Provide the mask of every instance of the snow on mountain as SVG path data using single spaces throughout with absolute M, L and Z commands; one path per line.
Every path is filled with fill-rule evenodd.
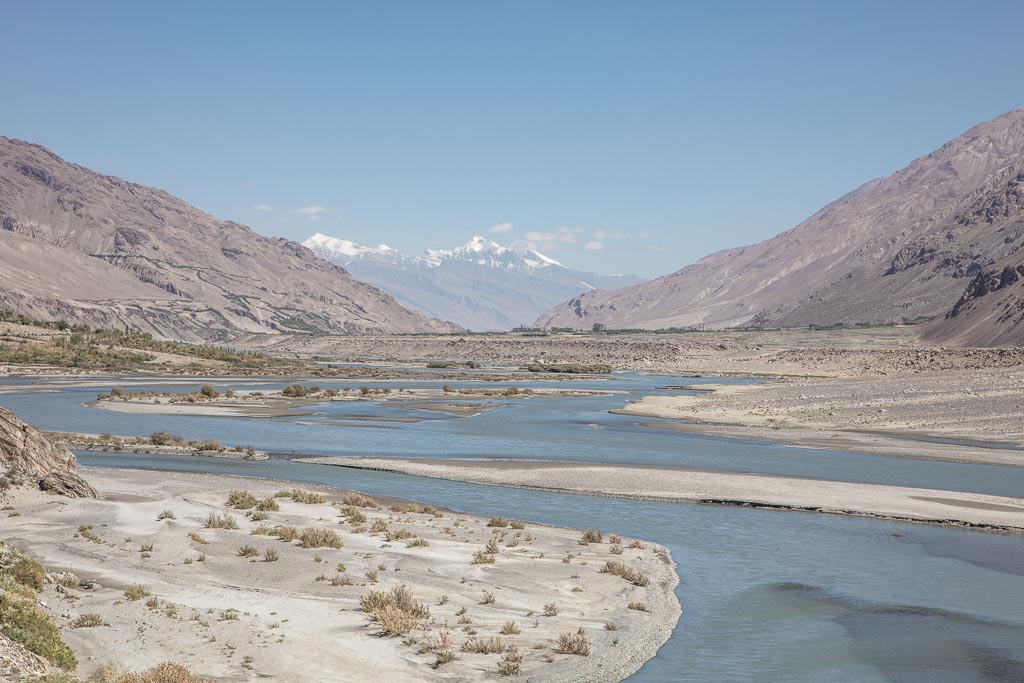
M 628 275 L 605 275 L 575 271 L 521 243 L 504 246 L 485 237 L 475 236 L 464 245 L 451 249 L 428 249 L 421 255 L 408 255 L 385 245 L 370 247 L 318 233 L 302 243 L 322 259 L 344 267 L 357 278 L 377 285 L 406 305 L 474 330 L 506 330 L 532 321 L 541 313 L 562 301 L 594 289 L 612 289 L 642 282 L 639 277 Z

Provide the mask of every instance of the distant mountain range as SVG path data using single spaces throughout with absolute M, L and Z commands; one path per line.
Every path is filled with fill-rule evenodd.
M 1016 110 L 977 126 L 887 178 L 873 180 L 833 202 L 791 230 L 756 245 L 720 251 L 667 276 L 615 291 L 593 291 L 566 301 L 539 317 L 538 326 L 588 328 L 598 322 L 613 328 L 670 328 L 706 324 L 716 327 L 752 325 L 793 326 L 887 322 L 935 317 L 924 331 L 925 337 L 942 343 L 1024 345 L 1024 145 L 1024 110 Z
M 524 324 L 529 325 L 542 313 L 561 301 L 592 290 L 618 288 L 642 282 L 641 278 L 630 275 L 605 275 L 574 270 L 530 248 L 504 246 L 478 235 L 464 245 L 451 250 L 428 250 L 419 255 L 408 255 L 386 245 L 371 247 L 317 233 L 302 243 L 318 256 L 351 272 L 353 276 L 382 288 L 404 305 L 439 319 L 449 320 L 468 329 L 479 331 L 508 330 Z
M 408 310 L 379 289 L 356 280 L 339 267 L 324 262 L 300 245 L 282 238 L 267 238 L 238 223 L 221 221 L 160 190 L 100 174 L 65 161 L 41 146 L 0 136 L 0 307 L 35 317 L 112 328 L 130 327 L 168 338 L 191 341 L 225 340 L 240 332 L 304 332 L 345 333 L 454 331 L 456 327 Z

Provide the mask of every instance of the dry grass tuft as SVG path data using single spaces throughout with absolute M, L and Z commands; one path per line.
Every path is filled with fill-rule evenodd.
M 238 529 L 238 525 L 237 521 L 233 516 L 226 514 L 219 514 L 211 511 L 206 521 L 206 527 L 216 529 L 227 529 L 231 530 Z
M 643 573 L 637 570 L 631 568 L 620 562 L 614 561 L 607 561 L 600 571 L 602 573 L 612 574 L 620 577 L 634 585 L 643 587 L 649 585 L 649 578 Z
M 510 522 L 506 519 L 499 517 L 492 517 L 487 524 L 488 527 L 503 528 L 508 527 Z
M 520 674 L 520 667 L 523 657 L 515 646 L 509 646 L 503 654 L 498 667 L 498 673 L 503 676 L 511 676 Z
M 327 547 L 337 549 L 342 547 L 343 543 L 339 535 L 334 530 L 312 527 L 308 527 L 302 530 L 299 536 L 302 546 L 308 548 L 316 548 Z
M 86 613 L 73 620 L 70 624 L 72 628 L 86 628 L 104 626 L 109 626 L 109 624 L 103 619 L 101 615 L 93 613 Z
M 628 605 L 628 609 L 645 612 L 649 611 L 647 606 L 645 603 L 637 601 L 631 601 Z
M 405 585 L 396 587 L 389 591 L 372 591 L 360 598 L 360 608 L 371 615 L 373 620 L 380 626 L 383 635 L 388 636 L 406 635 L 430 618 L 430 611 L 425 605 L 415 602 L 411 591 Z
M 241 557 L 248 558 L 255 557 L 259 554 L 257 549 L 255 547 L 248 545 L 243 545 L 238 549 L 237 554 Z
M 227 505 L 235 509 L 249 509 L 256 506 L 258 499 L 251 493 L 247 491 L 235 490 L 230 492 L 227 501 Z
M 193 541 L 202 545 L 208 545 L 210 541 L 208 541 L 196 532 L 192 531 L 188 533 L 189 540 L 190 539 Z
M 129 587 L 124 593 L 125 597 L 130 601 L 136 601 L 150 596 L 149 592 L 143 585 L 136 584 Z
M 560 653 L 584 656 L 588 656 L 590 651 L 590 642 L 582 628 L 575 633 L 560 633 L 558 650 Z
M 499 633 L 503 635 L 518 635 L 521 633 L 521 629 L 518 627 L 514 621 L 506 621 Z
M 372 498 L 356 492 L 345 494 L 342 502 L 346 505 L 358 507 L 372 508 L 376 509 L 380 507 L 379 503 Z
M 579 541 L 579 545 L 586 545 L 592 543 L 602 543 L 603 539 L 603 534 L 599 531 L 590 529 L 592 530 L 585 530 L 582 535 Z
M 276 498 L 289 498 L 295 502 L 306 504 L 322 504 L 326 502 L 326 498 L 321 494 L 300 489 L 291 489 L 293 490 L 280 491 L 273 495 Z
M 503 640 L 497 637 L 485 638 L 469 637 L 463 644 L 461 648 L 463 652 L 479 654 L 499 654 L 506 651 L 507 646 Z
M 171 662 L 164 662 L 140 673 L 130 673 L 114 665 L 102 666 L 88 678 L 88 683 L 209 683 L 208 679 L 204 679 L 190 672 L 184 666 Z
M 495 564 L 495 559 L 493 555 L 482 550 L 474 553 L 471 564 L 477 565 L 478 564 Z

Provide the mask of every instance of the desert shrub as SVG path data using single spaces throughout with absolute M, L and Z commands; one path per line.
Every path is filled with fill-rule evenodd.
M 107 665 L 99 668 L 87 679 L 87 683 L 209 683 L 209 681 L 193 674 L 180 664 L 169 662 L 164 662 L 140 673 L 134 673 L 128 672 L 114 665 Z
M 258 556 L 258 551 L 255 547 L 248 545 L 243 545 L 238 549 L 237 554 L 242 557 L 249 558 Z
M 164 510 L 158 515 L 157 520 L 159 521 L 168 520 L 172 520 L 177 519 L 175 515 L 172 511 L 168 510 Z
M 497 554 L 500 550 L 496 540 L 492 538 L 488 540 L 488 541 L 485 547 L 485 552 L 492 555 Z
M 136 601 L 150 596 L 149 592 L 143 585 L 135 584 L 126 589 L 124 593 L 125 598 L 131 601 Z
M 298 503 L 311 504 L 321 504 L 326 502 L 326 498 L 322 495 L 317 493 L 298 489 L 277 492 L 274 496 L 276 498 L 289 498 Z
M 487 591 L 483 591 L 483 596 L 481 604 L 494 604 L 496 600 L 494 593 Z
M 505 676 L 511 676 L 520 674 L 520 667 L 522 660 L 522 655 L 515 646 L 510 646 L 502 655 L 498 668 L 498 674 Z
M 578 544 L 585 545 L 591 543 L 601 543 L 603 539 L 601 532 L 594 530 L 587 530 L 583 532 Z
M 439 650 L 435 652 L 435 660 L 432 666 L 433 669 L 437 669 L 444 665 L 456 660 L 457 658 L 453 651 L 449 650 Z
M 93 613 L 87 613 L 81 615 L 70 623 L 73 628 L 86 628 L 104 626 L 108 625 L 102 617 L 101 615 Z
M 649 585 L 649 578 L 643 573 L 637 570 L 631 568 L 620 562 L 612 561 L 607 561 L 604 566 L 600 569 L 600 573 L 607 573 L 618 576 L 635 585 L 643 587 Z
M 210 385 L 203 385 L 200 389 L 200 394 L 205 397 L 211 399 L 215 399 L 219 397 L 220 393 L 217 389 Z
M 370 529 L 370 533 L 387 533 L 389 528 L 387 522 L 383 519 L 378 517 L 374 521 Z
M 187 445 L 188 441 L 182 437 L 165 431 L 159 431 L 152 434 L 149 438 L 151 445 L 166 446 L 182 446 Z
M 4 590 L 0 591 L 0 630 L 9 638 L 62 669 L 71 670 L 77 665 L 77 661 L 71 649 L 63 642 L 60 631 L 47 612 L 40 606 L 34 589 L 30 586 L 13 582 L 13 577 L 4 576 L 0 581 Z
M 258 499 L 254 495 L 247 491 L 234 490 L 230 492 L 227 501 L 227 505 L 236 509 L 249 509 L 254 507 L 258 504 Z
M 251 531 L 251 535 L 266 536 L 276 536 L 277 532 L 275 528 L 265 525 L 259 525 Z
M 214 440 L 206 440 L 194 443 L 194 447 L 198 450 L 203 451 L 211 451 L 222 452 L 227 450 L 227 447 Z
M 507 621 L 499 632 L 503 635 L 519 635 L 521 631 L 514 621 Z
M 188 533 L 189 539 L 193 541 L 202 545 L 208 545 L 209 541 L 204 538 L 196 532 L 192 531 Z
M 386 531 L 386 541 L 403 540 L 414 538 L 415 535 L 407 529 L 403 528 L 393 531 Z
M 349 586 L 354 584 L 353 580 L 348 576 L 344 574 L 338 574 L 331 578 L 329 583 L 333 586 Z
M 500 638 L 496 637 L 487 638 L 469 637 L 463 644 L 461 648 L 463 652 L 479 654 L 499 654 L 505 651 L 507 647 L 504 641 Z
M 632 610 L 647 612 L 648 608 L 646 604 L 642 602 L 636 601 L 632 601 L 628 604 L 628 608 Z
M 327 547 L 336 549 L 342 547 L 343 543 L 339 535 L 334 530 L 311 527 L 306 527 L 301 533 L 299 537 L 302 545 L 307 548 L 314 548 Z
M 274 498 L 270 496 L 270 498 L 261 499 L 255 503 L 255 510 L 263 512 L 275 512 L 280 510 L 280 506 Z
M 37 591 L 44 590 L 46 573 L 42 565 L 37 562 L 27 559 L 22 559 L 15 566 L 12 575 L 13 579 L 19 584 L 30 588 Z
M 357 507 L 378 508 L 380 507 L 378 503 L 374 499 L 357 492 L 353 492 L 345 495 L 343 499 L 344 504 Z
M 488 527 L 492 527 L 503 528 L 509 526 L 509 520 L 503 518 L 497 517 L 492 517 L 487 524 Z
M 582 628 L 574 633 L 561 633 L 559 637 L 559 642 L 558 651 L 564 654 L 570 654 L 584 656 L 588 656 L 590 649 L 590 642 Z
M 277 551 L 273 549 L 266 549 L 264 553 L 264 560 L 267 562 L 275 562 L 279 560 L 279 555 Z
M 518 520 L 511 520 L 510 523 L 511 528 L 518 530 L 522 530 L 525 529 L 525 522 Z
M 219 514 L 211 511 L 206 521 L 206 527 L 214 529 L 230 529 L 228 530 L 238 529 L 238 525 L 237 521 L 233 516 L 226 514 Z
M 495 560 L 494 556 L 482 550 L 475 552 L 472 559 L 471 564 L 477 565 L 478 564 L 494 564 Z
M 222 611 L 220 619 L 223 621 L 235 621 L 239 620 L 240 613 L 236 609 L 230 608 L 229 609 Z
M 410 590 L 405 585 L 394 588 L 387 592 L 379 591 L 372 591 L 360 598 L 360 608 L 371 615 L 372 619 L 380 626 L 383 635 L 388 636 L 406 635 L 430 618 L 430 610 L 424 605 L 416 602 Z
M 282 525 L 282 526 L 275 527 L 275 533 L 279 539 L 286 542 L 290 542 L 299 537 L 299 532 L 297 528 L 293 526 Z
M 549 603 L 544 605 L 543 612 L 545 616 L 551 617 L 556 616 L 559 612 L 559 607 L 554 603 Z
M 407 548 L 412 548 L 427 547 L 431 544 L 425 539 L 421 538 L 417 538 L 407 542 L 406 545 Z
M 269 516 L 267 512 L 257 510 L 253 509 L 248 514 L 250 520 L 255 522 L 268 520 Z

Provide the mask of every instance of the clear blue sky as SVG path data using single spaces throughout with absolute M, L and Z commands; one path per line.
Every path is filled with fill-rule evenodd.
M 670 272 L 712 251 L 760 240 L 792 226 L 829 201 L 873 177 L 890 173 L 975 124 L 1024 105 L 1024 72 L 1019 54 L 1024 3 L 1018 2 L 478 2 L 38 2 L 5 3 L 0 48 L 0 134 L 41 143 L 67 159 L 100 171 L 167 190 L 220 217 L 239 221 L 261 232 L 302 240 L 316 230 L 365 243 L 385 242 L 405 250 L 452 246 L 501 223 L 514 228 L 491 236 L 506 242 L 533 234 L 556 258 L 580 268 L 654 275 Z

